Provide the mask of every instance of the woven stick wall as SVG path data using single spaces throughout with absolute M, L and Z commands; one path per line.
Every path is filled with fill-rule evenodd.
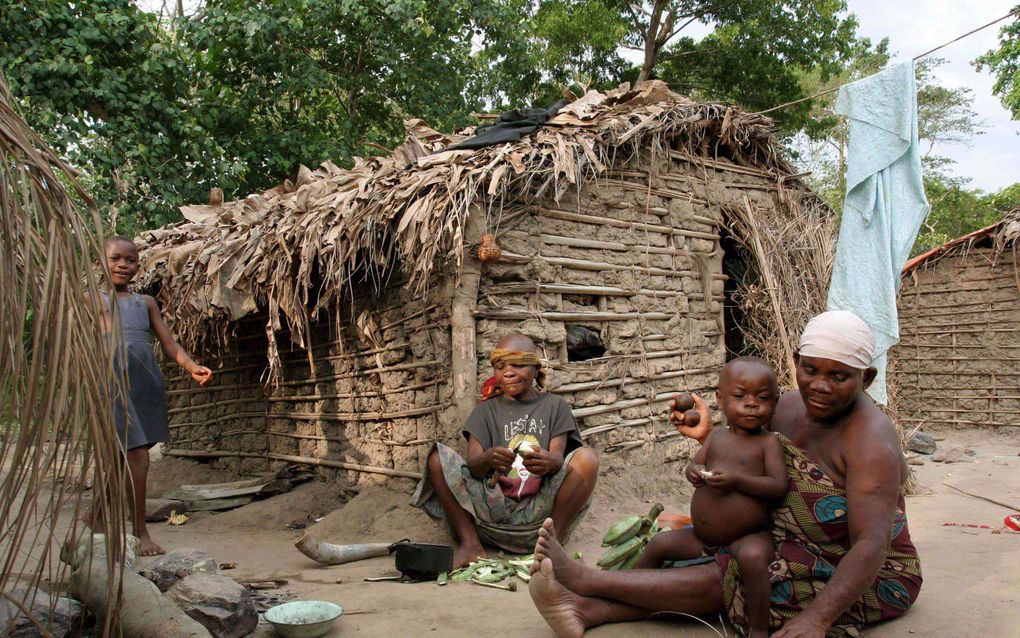
M 1013 250 L 1000 251 L 986 243 L 980 246 L 945 256 L 914 271 L 904 279 L 899 302 L 902 341 L 893 349 L 891 357 L 894 381 L 898 388 L 898 411 L 905 428 L 911 429 L 921 424 L 971 426 L 1020 426 L 1020 286 L 1016 272 L 1016 254 Z

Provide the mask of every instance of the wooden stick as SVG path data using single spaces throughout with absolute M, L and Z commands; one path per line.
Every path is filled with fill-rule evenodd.
M 1020 427 L 1020 423 L 1016 424 L 1004 423 L 1000 422 L 991 424 L 986 421 L 980 421 L 960 420 L 956 419 L 950 420 L 932 420 L 927 417 L 924 419 L 916 419 L 905 417 L 899 417 L 898 421 L 914 423 L 921 421 L 926 421 L 932 424 L 951 425 L 956 425 L 960 424 L 973 425 L 998 428 L 1007 427 Z
M 696 369 L 672 371 L 655 375 L 631 377 L 625 377 L 567 384 L 554 388 L 555 393 L 570 393 L 607 387 L 621 386 L 625 384 L 673 379 L 691 375 L 711 373 L 717 373 L 722 366 L 713 367 Z
M 541 239 L 544 244 L 593 249 L 633 253 L 662 254 L 684 256 L 686 252 L 673 247 L 663 246 L 651 246 L 628 244 L 621 242 L 615 242 L 559 236 L 561 235 L 541 234 Z
M 615 412 L 630 408 L 635 407 L 668 401 L 677 395 L 678 391 L 669 391 L 671 392 L 660 393 L 651 398 L 625 400 L 616 402 L 611 404 L 575 409 L 571 411 L 576 419 L 608 413 Z
M 718 170 L 731 172 L 768 179 L 775 179 L 781 176 L 739 165 L 717 160 L 713 160 L 706 157 L 694 156 L 678 151 L 669 151 L 669 158 L 697 165 L 703 165 Z
M 521 255 L 503 250 L 502 260 L 523 264 L 531 263 L 536 261 L 583 270 L 602 271 L 629 271 L 671 277 L 685 276 L 695 278 L 700 278 L 701 274 L 693 270 L 674 270 L 652 267 L 618 264 L 573 258 L 555 257 L 539 255 Z M 730 277 L 720 273 L 712 273 L 712 279 L 726 281 Z
M 357 378 L 377 374 L 437 366 L 441 363 L 437 360 L 419 362 L 378 368 L 371 368 L 352 373 L 347 373 L 289 380 L 280 382 L 279 386 L 287 386 L 285 387 L 315 384 L 322 381 L 335 380 L 350 378 Z
M 441 411 L 448 406 L 442 405 L 437 405 L 394 412 L 305 412 L 275 411 L 269 412 L 266 416 L 272 419 L 287 418 L 299 420 L 326 421 L 338 421 L 342 422 L 353 421 L 377 421 L 416 416 L 435 413 Z
M 271 403 L 278 402 L 299 402 L 316 401 L 326 399 L 352 399 L 378 397 L 399 393 L 423 389 L 437 385 L 445 384 L 446 380 L 434 380 L 397 388 L 351 393 L 321 394 L 317 394 L 286 396 L 272 396 L 266 397 L 266 401 Z
M 225 458 L 234 457 L 257 458 L 265 458 L 265 453 L 222 450 L 191 450 L 169 449 L 162 452 L 163 456 L 173 456 L 195 458 Z
M 288 455 L 270 452 L 266 456 L 270 459 L 336 468 L 369 473 L 374 473 L 397 477 L 417 479 L 422 479 L 422 473 L 381 467 L 324 459 L 318 459 L 310 457 Z
M 186 406 L 170 409 L 166 412 L 169 415 L 197 411 L 215 407 L 242 404 L 249 404 L 255 401 L 261 400 L 261 398 L 243 397 L 243 398 L 230 400 L 214 401 L 205 404 Z
M 1003 507 L 1012 512 L 1020 512 L 1020 504 L 1012 504 L 1003 502 L 987 497 L 969 492 L 952 485 L 947 482 L 943 481 L 942 484 L 964 495 L 991 503 Z
M 459 278 L 455 285 L 451 304 L 450 325 L 452 349 L 450 367 L 454 403 L 458 423 L 466 423 L 475 406 L 478 382 L 478 354 L 476 346 L 476 312 L 482 265 L 472 254 L 464 256 Z M 469 243 L 479 241 L 485 230 L 485 216 L 477 209 L 469 214 L 464 227 L 464 241 Z
M 579 312 L 531 311 L 525 310 L 481 308 L 474 313 L 475 317 L 500 319 L 523 320 L 534 318 L 539 318 L 554 321 L 623 321 L 635 319 L 656 320 L 668 320 L 674 318 L 674 314 L 659 312 L 631 312 L 621 313 L 592 311 L 588 312 Z
M 185 427 L 201 426 L 239 419 L 266 418 L 267 414 L 265 411 L 251 411 L 247 412 L 238 412 L 211 418 L 200 421 L 187 422 L 181 423 L 173 423 L 168 426 L 171 429 L 175 429 Z
M 696 300 L 704 300 L 704 296 L 701 292 L 691 293 L 680 290 L 650 289 L 645 288 L 637 289 L 627 289 L 611 286 L 599 286 L 550 282 L 548 283 L 510 282 L 512 283 L 495 284 L 484 289 L 480 294 L 505 294 L 543 292 L 566 294 L 614 296 L 628 297 L 637 296 L 646 296 L 656 298 L 669 298 L 681 296 Z M 725 296 L 713 296 L 713 300 L 725 301 Z
M 720 235 L 711 233 L 705 233 L 697 231 L 691 231 L 660 225 L 626 221 L 608 217 L 579 213 L 557 209 L 543 207 L 539 207 L 540 212 L 544 216 L 565 221 L 574 221 L 599 226 L 607 226 L 655 232 L 670 235 L 716 240 L 720 239 Z

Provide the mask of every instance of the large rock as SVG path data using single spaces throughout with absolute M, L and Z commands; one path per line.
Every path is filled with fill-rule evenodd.
M 166 521 L 169 517 L 171 513 L 182 514 L 188 511 L 188 504 L 184 501 L 172 499 L 146 499 L 146 522 L 159 522 Z
M 933 454 L 937 448 L 936 440 L 931 436 L 923 432 L 918 431 L 914 434 L 907 445 L 908 450 L 922 454 Z
M 160 591 L 165 592 L 169 589 L 180 579 L 193 574 L 204 573 L 218 573 L 219 569 L 215 559 L 202 550 L 191 548 L 180 548 L 171 551 L 155 561 L 139 573 L 157 585 Z
M 34 597 L 23 589 L 14 589 L 11 593 L 12 597 L 22 603 L 28 608 L 36 622 L 27 617 L 13 602 L 4 597 L 0 597 L 0 630 L 11 629 L 10 633 L 3 634 L 9 638 L 35 638 L 41 635 L 36 623 L 46 629 L 53 638 L 71 638 L 83 635 L 87 614 L 84 605 L 73 599 L 62 597 L 51 597 L 48 593 L 40 589 L 35 590 Z M 14 626 L 9 625 L 15 617 Z
M 196 573 L 179 580 L 166 594 L 189 616 L 204 626 L 215 638 L 239 638 L 254 631 L 258 623 L 258 614 L 249 591 L 232 579 L 217 573 Z

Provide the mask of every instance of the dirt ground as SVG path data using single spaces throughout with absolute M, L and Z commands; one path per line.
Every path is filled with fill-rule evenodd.
M 444 530 L 407 504 L 413 482 L 400 480 L 392 488 L 370 487 L 353 496 L 325 483 L 307 483 L 290 492 L 225 513 L 194 513 L 184 526 L 153 525 L 153 536 L 168 548 L 192 546 L 207 550 L 221 562 L 236 562 L 237 568 L 224 573 L 238 579 L 286 579 L 289 584 L 271 594 L 297 599 L 323 599 L 343 604 L 346 612 L 329 636 L 391 637 L 396 636 L 476 636 L 485 631 L 508 631 L 519 636 L 553 636 L 533 607 L 524 586 L 512 593 L 455 582 L 442 588 L 430 583 L 363 582 L 365 577 L 394 574 L 392 559 L 380 558 L 337 567 L 318 566 L 292 547 L 303 532 L 287 527 L 296 523 L 308 524 L 310 534 L 335 543 L 400 540 L 441 541 Z M 965 446 L 976 453 L 965 462 L 946 464 L 929 461 L 915 467 L 920 493 L 907 499 L 910 528 L 921 555 L 926 580 L 918 602 L 905 618 L 869 630 L 868 636 L 1020 636 L 1020 534 L 996 533 L 989 529 L 942 525 L 948 522 L 1000 526 L 1009 509 L 959 493 L 946 484 L 1014 505 L 1013 512 L 1020 512 L 1020 432 L 966 431 L 935 432 L 940 447 Z M 664 494 L 653 486 L 660 477 L 637 480 L 614 474 L 601 477 L 594 506 L 567 548 L 581 552 L 590 563 L 598 556 L 601 533 L 621 515 L 644 512 L 655 499 L 664 503 L 667 511 L 686 512 L 690 489 L 682 483 L 679 464 L 669 464 L 662 471 L 676 477 L 675 488 Z M 590 631 L 589 636 L 716 636 L 728 631 L 716 620 L 714 629 L 681 619 L 608 626 Z M 231 479 L 203 465 L 166 457 L 153 462 L 151 492 L 154 496 L 185 483 L 215 482 Z M 255 637 L 275 636 L 268 625 L 260 624 Z

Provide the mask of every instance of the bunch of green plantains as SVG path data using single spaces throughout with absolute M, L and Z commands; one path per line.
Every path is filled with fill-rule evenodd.
M 629 569 L 638 561 L 645 547 L 652 537 L 660 531 L 657 520 L 663 509 L 662 504 L 656 502 L 646 516 L 638 515 L 627 516 L 614 523 L 603 537 L 602 546 L 609 548 L 596 563 L 601 569 L 608 570 Z

